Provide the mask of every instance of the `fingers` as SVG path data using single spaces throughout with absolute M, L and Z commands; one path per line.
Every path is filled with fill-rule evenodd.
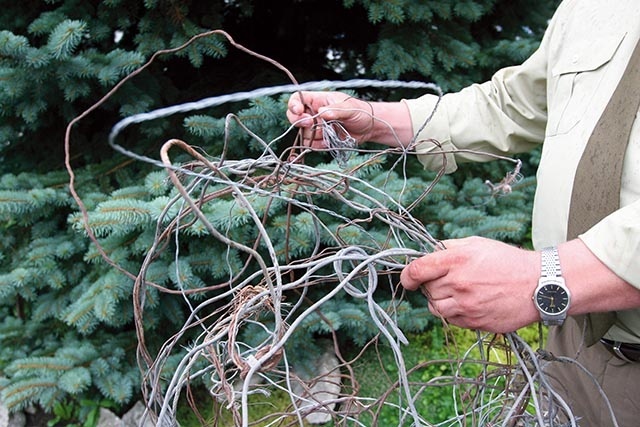
M 326 144 L 323 137 L 323 133 L 320 125 L 320 119 L 329 120 L 334 120 L 331 110 L 326 108 L 329 106 L 337 105 L 348 96 L 339 92 L 307 92 L 303 91 L 292 94 L 288 102 L 288 106 L 286 114 L 289 121 L 295 126 L 301 129 L 302 143 L 305 146 L 316 149 L 326 148 Z
M 448 253 L 446 251 L 438 251 L 428 254 L 409 263 L 403 270 L 400 277 L 401 283 L 404 288 L 408 290 L 417 290 L 422 284 L 431 282 L 442 277 L 446 276 L 449 271 L 449 265 L 447 262 Z
M 371 136 L 374 124 L 373 113 L 373 107 L 370 103 L 358 99 L 341 92 L 297 92 L 291 96 L 288 103 L 287 118 L 294 126 L 303 129 L 302 135 L 303 145 L 315 148 L 328 148 L 323 139 L 322 125 L 326 122 L 338 122 L 349 136 L 359 142 L 366 141 Z
M 447 249 L 437 249 L 433 252 L 412 261 L 405 267 L 401 274 L 401 285 L 408 290 L 417 290 L 422 284 L 429 284 L 448 275 L 454 269 L 463 263 L 468 255 L 465 254 L 465 248 L 474 243 L 474 238 L 463 238 L 461 239 L 441 240 L 442 247 Z
M 295 126 L 304 128 L 311 127 L 313 124 L 312 116 L 309 109 L 303 103 L 300 96 L 300 93 L 294 93 L 289 99 L 288 104 L 288 108 L 286 112 L 287 119 Z
M 455 299 L 451 298 L 440 300 L 428 300 L 428 308 L 431 313 L 436 316 L 448 319 L 456 318 L 458 314 L 458 307 L 455 303 Z
M 287 116 L 290 122 L 299 127 L 309 127 L 313 125 L 312 117 L 319 116 L 327 120 L 338 120 L 344 117 L 349 117 L 354 114 L 351 112 L 340 111 L 340 107 L 345 107 L 345 100 L 354 99 L 343 93 L 339 92 L 295 92 L 289 99 L 288 103 Z
M 305 108 L 301 98 L 301 92 L 297 92 L 292 94 L 288 102 L 288 109 L 287 114 L 298 116 L 304 113 Z
M 327 92 L 297 92 L 292 94 L 288 102 L 287 117 L 291 123 L 299 127 L 309 127 L 313 125 L 312 117 L 319 112 L 319 109 L 329 104 L 330 100 Z
M 303 145 L 315 149 L 326 149 L 327 145 L 324 139 L 323 134 L 321 127 L 317 126 L 312 126 L 310 127 L 301 128 L 302 140 Z

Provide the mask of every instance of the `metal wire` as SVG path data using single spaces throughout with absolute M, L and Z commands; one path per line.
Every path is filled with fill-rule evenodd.
M 291 397 L 291 409 L 288 413 L 274 414 L 270 424 L 284 422 L 303 424 L 302 414 L 326 410 L 328 403 L 297 394 L 292 385 L 299 380 L 291 370 L 285 344 L 309 316 L 322 311 L 322 306 L 342 292 L 365 302 L 372 321 L 391 350 L 398 370 L 398 379 L 378 401 L 346 391 L 332 402 L 357 410 L 330 414 L 337 423 L 355 422 L 371 408 L 396 405 L 403 421 L 416 426 L 434 426 L 414 404 L 429 387 L 453 386 L 456 391 L 470 386 L 477 389 L 475 400 L 460 407 L 461 415 L 440 425 L 465 425 L 470 417 L 477 421 L 472 425 L 547 426 L 541 415 L 545 406 L 536 399 L 539 393 L 551 394 L 548 400 L 563 413 L 571 414 L 568 406 L 557 393 L 552 393 L 536 360 L 536 353 L 514 334 L 508 334 L 501 345 L 491 344 L 491 351 L 516 355 L 516 363 L 494 363 L 488 357 L 472 360 L 469 354 L 439 362 L 457 366 L 473 363 L 483 368 L 484 378 L 464 378 L 456 368 L 456 374 L 418 384 L 409 377 L 413 369 L 406 368 L 401 345 L 408 343 L 405 335 L 395 324 L 393 314 L 382 308 L 376 299 L 379 278 L 397 272 L 409 260 L 438 248 L 439 243 L 400 201 L 404 197 L 389 194 L 357 176 L 356 171 L 383 155 L 398 154 L 398 150 L 388 150 L 351 160 L 354 166 L 346 171 L 343 167 L 322 169 L 265 155 L 255 159 L 208 159 L 184 142 L 176 139 L 167 141 L 161 151 L 162 162 L 179 194 L 180 210 L 173 222 L 158 238 L 171 233 L 178 239 L 180 224 L 198 219 L 215 239 L 246 254 L 245 264 L 258 264 L 258 269 L 246 277 L 236 276 L 217 287 L 219 293 L 190 308 L 192 315 L 157 355 L 145 355 L 144 360 L 154 360 L 146 372 L 147 399 L 157 418 L 156 425 L 174 425 L 181 394 L 189 382 L 208 377 L 211 394 L 231 412 L 237 425 L 250 426 L 249 396 L 275 387 L 286 390 Z M 310 213 L 316 225 L 317 250 L 307 258 L 283 263 L 265 225 L 265 217 L 254 209 L 250 201 L 256 196 L 265 197 Z M 231 197 L 247 211 L 257 233 L 252 245 L 235 241 L 209 221 L 202 209 L 217 199 L 198 192 L 197 199 L 191 194 L 206 183 L 215 189 L 217 196 Z M 381 247 L 373 238 L 368 246 L 346 244 L 339 230 L 331 229 L 321 215 L 326 215 L 365 234 L 368 230 L 360 223 L 376 221 L 389 228 L 388 239 Z M 204 331 L 192 344 L 168 383 L 162 380 L 163 368 L 170 357 L 181 350 L 179 343 L 196 325 Z M 303 303 L 305 292 L 301 292 L 299 301 L 291 301 L 291 292 L 305 289 L 327 281 L 335 282 L 331 290 L 311 304 Z M 258 345 L 239 341 L 243 328 L 258 324 L 268 337 Z M 331 197 L 355 213 L 347 217 L 315 203 L 318 196 Z M 172 148 L 177 148 L 195 158 L 188 169 L 177 168 L 168 155 Z M 136 282 L 136 295 L 144 295 L 145 273 L 157 254 L 154 249 L 149 253 Z M 259 314 L 271 313 L 270 322 L 261 323 Z M 142 301 L 135 308 L 140 320 L 145 307 Z M 213 314 L 200 315 L 213 305 L 220 306 Z M 256 251 L 258 243 L 266 249 L 267 259 Z M 331 235 L 332 244 L 321 238 L 320 230 Z M 389 403 L 390 394 L 397 394 L 400 403 Z M 207 368 L 195 370 L 203 359 L 207 361 Z M 475 346 L 484 348 L 486 338 L 480 338 Z M 265 386 L 256 386 L 257 377 L 266 382 Z M 511 384 L 498 392 L 501 381 Z M 470 391 L 457 392 L 456 400 Z M 170 222 L 161 217 L 158 224 Z M 285 294 L 290 299 L 283 305 Z
M 339 122 L 323 124 L 331 142 L 328 147 L 340 167 L 310 167 L 302 161 L 307 150 L 295 146 L 277 156 L 272 144 L 294 130 L 293 125 L 272 141 L 263 141 L 232 114 L 227 117 L 264 146 L 262 156 L 252 159 L 227 159 L 228 134 L 221 156 L 211 159 L 182 140 L 172 139 L 163 144 L 159 160 L 137 154 L 117 144 L 117 136 L 129 125 L 240 100 L 305 90 L 375 87 L 425 88 L 441 95 L 439 88 L 432 83 L 364 80 L 299 83 L 291 84 L 214 97 L 131 116 L 114 125 L 108 143 L 121 154 L 165 168 L 176 191 L 157 221 L 155 239 L 138 272 L 129 272 L 109 258 L 88 225 L 88 213 L 74 187 L 74 174 L 69 161 L 70 128 L 112 95 L 113 91 L 69 124 L 65 138 L 65 151 L 71 191 L 81 209 L 87 231 L 105 260 L 135 280 L 133 295 L 139 360 L 143 375 L 143 392 L 149 416 L 159 426 L 174 426 L 181 399 L 195 380 L 209 384 L 210 396 L 232 414 L 234 425 L 251 425 L 249 396 L 280 390 L 290 395 L 290 406 L 254 422 L 260 425 L 304 425 L 304 416 L 313 412 L 328 413 L 335 425 L 365 425 L 365 418 L 375 425 L 384 406 L 396 409 L 402 426 L 562 426 L 556 419 L 568 419 L 571 426 L 577 425 L 569 406 L 548 384 L 544 366 L 564 360 L 534 350 L 515 333 L 501 336 L 479 334 L 472 347 L 459 352 L 447 325 L 443 324 L 451 356 L 443 360 L 428 360 L 411 367 L 406 366 L 402 346 L 408 340 L 396 323 L 396 310 L 404 297 L 391 278 L 410 260 L 442 246 L 410 212 L 426 197 L 444 171 L 409 204 L 404 203 L 406 187 L 394 195 L 358 176 L 358 172 L 383 158 L 396 157 L 386 176 L 391 182 L 394 170 L 401 179 L 407 179 L 406 164 L 417 138 L 406 148 L 367 151 L 356 146 Z M 333 330 L 333 350 L 340 359 L 339 376 L 343 379 L 341 392 L 329 401 L 295 390 L 294 384 L 321 382 L 323 377 L 301 380 L 292 368 L 285 344 L 309 317 L 322 314 L 323 307 L 340 293 L 363 302 L 378 333 L 362 350 L 373 350 L 383 340 L 392 351 L 398 377 L 389 383 L 386 392 L 377 397 L 359 395 L 353 367 L 363 353 L 348 361 L 342 356 Z M 190 289 L 181 282 L 180 244 L 184 230 L 195 224 L 203 227 L 212 243 L 225 245 L 226 252 L 218 255 L 230 266 L 226 281 Z M 309 214 L 314 229 L 310 254 L 300 259 L 281 255 L 267 228 L 268 212 L 253 206 L 256 200 Z M 146 346 L 144 319 L 147 287 L 151 287 L 181 299 L 190 313 L 180 329 L 169 332 L 163 346 L 153 354 Z M 223 199 L 247 211 L 246 220 L 257 233 L 246 241 L 236 241 L 227 227 L 217 226 L 206 216 L 206 207 Z M 434 387 L 450 387 L 457 415 L 437 424 L 415 406 Z M 177 290 L 148 281 L 146 274 L 172 237 Z M 514 162 L 517 168 L 497 186 L 488 184 L 494 193 L 509 193 L 511 183 L 519 177 L 520 161 L 499 156 L 492 157 Z M 395 303 L 383 308 L 377 299 L 381 278 L 389 278 Z M 439 364 L 451 369 L 452 374 L 417 380 L 415 374 Z M 258 343 L 242 342 L 242 331 L 255 326 L 265 337 Z M 328 282 L 333 286 L 317 300 L 309 300 L 309 289 Z M 349 229 L 371 238 L 368 244 L 351 244 L 345 234 Z M 196 36 L 183 46 L 165 52 L 176 52 L 198 38 L 223 33 L 235 47 L 254 55 L 219 30 Z M 368 230 L 371 223 L 387 228 L 385 241 L 379 242 Z M 188 164 L 175 165 L 169 153 L 173 149 L 193 158 Z M 348 215 L 337 212 L 321 203 L 326 198 L 348 208 Z M 476 365 L 479 376 L 465 377 L 464 366 Z M 242 269 L 233 269 L 233 251 L 242 255 Z M 176 356 L 180 360 L 167 378 L 166 368 Z M 287 236 L 293 224 L 287 221 Z M 434 110 L 421 128 L 428 124 Z

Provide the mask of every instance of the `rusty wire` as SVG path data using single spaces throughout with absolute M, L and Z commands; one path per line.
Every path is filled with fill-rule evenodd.
M 199 38 L 222 33 L 236 48 L 266 60 L 287 73 L 294 85 L 268 89 L 270 94 L 314 88 L 298 84 L 286 68 L 239 45 L 225 33 L 217 30 L 197 36 L 179 48 L 159 52 L 144 66 L 126 78 L 97 103 L 69 124 L 65 137 L 65 152 L 71 192 L 81 211 L 87 233 L 105 260 L 134 280 L 134 307 L 139 361 L 143 376 L 143 392 L 149 417 L 159 426 L 177 426 L 176 414 L 182 398 L 197 379 L 209 384 L 210 397 L 232 414 L 235 425 L 304 425 L 304 416 L 314 412 L 328 413 L 335 425 L 363 425 L 363 414 L 375 425 L 384 406 L 396 407 L 403 425 L 428 426 L 561 426 L 544 413 L 563 415 L 569 420 L 566 425 L 577 426 L 569 407 L 548 384 L 543 365 L 558 362 L 552 355 L 535 351 L 515 333 L 501 336 L 479 334 L 473 347 L 459 350 L 445 322 L 443 326 L 448 340 L 451 358 L 425 361 L 415 366 L 405 366 L 402 347 L 408 340 L 396 324 L 393 308 L 384 310 L 375 299 L 381 277 L 391 278 L 410 260 L 442 246 L 410 212 L 430 192 L 446 165 L 419 197 L 405 205 L 402 194 L 390 194 L 358 177 L 356 172 L 389 156 L 398 157 L 390 170 L 400 169 L 398 176 L 406 178 L 405 163 L 417 141 L 404 148 L 365 150 L 352 143 L 327 148 L 340 163 L 339 167 L 318 168 L 304 165 L 305 148 L 295 145 L 276 156 L 271 147 L 274 141 L 263 141 L 232 114 L 227 117 L 264 145 L 263 155 L 254 159 L 230 159 L 225 156 L 227 143 L 220 157 L 208 157 L 182 140 L 170 139 L 162 147 L 159 160 L 138 155 L 116 144 L 117 134 L 129 124 L 227 102 L 227 98 L 214 98 L 128 118 L 114 126 L 109 142 L 116 150 L 135 159 L 150 162 L 165 169 L 177 192 L 157 222 L 156 239 L 137 272 L 129 272 L 110 259 L 89 226 L 88 212 L 75 188 L 74 173 L 69 161 L 71 127 L 107 100 L 125 81 L 142 71 L 160 54 L 175 53 Z M 322 306 L 340 292 L 363 301 L 379 333 L 351 360 L 343 355 L 333 332 L 331 348 L 340 361 L 336 375 L 343 387 L 331 400 L 312 395 L 311 385 L 323 381 L 336 381 L 336 377 L 301 379 L 293 370 L 284 345 L 307 316 L 322 312 Z M 244 254 L 242 270 L 225 281 L 196 289 L 168 288 L 146 280 L 146 273 L 151 265 L 173 238 L 177 249 L 183 230 L 196 223 L 204 226 L 210 238 Z M 282 261 L 265 226 L 269 214 L 255 210 L 250 200 L 257 197 L 311 214 L 318 237 L 312 255 L 303 259 Z M 183 300 L 190 313 L 180 329 L 169 333 L 163 346 L 153 355 L 146 346 L 144 320 L 146 288 L 150 286 Z M 353 367 L 365 351 L 375 351 L 381 341 L 390 347 L 399 372 L 383 395 L 376 397 L 359 395 L 359 382 Z M 221 198 L 230 199 L 247 210 L 257 233 L 250 242 L 239 242 L 210 222 L 203 208 Z M 436 425 L 414 405 L 432 387 L 451 387 L 458 416 Z M 283 389 L 290 397 L 290 405 L 259 420 L 250 420 L 249 396 L 268 393 Z M 367 234 L 366 223 L 382 223 L 388 230 L 386 242 L 367 245 L 350 245 L 341 234 L 348 228 Z M 240 341 L 241 331 L 249 325 L 258 325 L 268 336 L 258 346 Z M 316 203 L 318 196 L 328 197 L 348 206 L 358 217 L 346 217 Z M 413 374 L 439 363 L 450 367 L 453 373 L 418 381 Z M 309 301 L 308 290 L 318 283 L 333 283 L 332 290 L 316 301 Z M 492 157 L 515 162 L 517 169 L 496 186 L 488 184 L 493 191 L 512 185 L 519 175 L 519 161 L 499 156 Z M 192 161 L 178 165 L 172 161 L 171 150 L 190 156 Z M 471 364 L 480 368 L 480 375 L 466 378 L 461 367 Z M 181 357 L 176 369 L 167 378 L 165 369 L 170 358 Z M 336 229 L 329 229 L 320 217 L 327 215 L 343 224 Z M 350 142 L 348 133 L 337 123 L 331 124 L 342 140 Z M 189 296 L 198 293 L 207 296 L 197 302 Z M 393 297 L 400 302 L 404 294 L 396 289 Z M 330 243 L 320 240 L 320 233 L 331 236 Z M 360 81 L 352 86 L 363 87 L 373 82 Z M 253 92 L 240 95 L 246 99 L 259 95 Z M 191 343 L 185 349 L 184 338 L 191 335 Z M 272 320 L 268 323 L 261 322 L 266 314 Z M 388 87 L 397 87 L 399 82 L 390 82 Z M 333 87 L 350 87 L 343 82 Z M 292 126 L 282 136 L 294 131 Z
M 246 253 L 244 265 L 257 264 L 259 268 L 247 276 L 238 275 L 217 286 L 217 293 L 191 309 L 192 315 L 155 357 L 146 353 L 145 360 L 153 360 L 146 372 L 147 398 L 158 425 L 173 425 L 182 392 L 190 382 L 207 377 L 211 396 L 231 412 L 236 425 L 251 426 L 249 399 L 250 395 L 276 389 L 285 390 L 292 398 L 288 411 L 274 413 L 269 420 L 259 420 L 267 425 L 304 425 L 304 415 L 313 412 L 330 412 L 335 423 L 359 425 L 361 414 L 368 413 L 375 420 L 384 406 L 396 405 L 404 425 L 435 426 L 414 405 L 422 393 L 430 387 L 452 386 L 461 415 L 441 425 L 488 425 L 523 426 L 546 425 L 541 415 L 550 402 L 563 413 L 570 413 L 568 406 L 549 386 L 535 352 L 514 333 L 501 338 L 479 336 L 476 345 L 461 354 L 453 352 L 450 360 L 430 361 L 414 367 L 405 367 L 402 346 L 408 343 L 402 331 L 395 325 L 393 312 L 386 312 L 375 300 L 380 277 L 399 271 L 408 260 L 439 248 L 440 244 L 401 203 L 402 195 L 393 196 L 357 177 L 356 171 L 384 155 L 410 156 L 411 150 L 388 149 L 359 158 L 346 170 L 339 167 L 322 169 L 291 161 L 292 156 L 286 151 L 277 158 L 265 148 L 263 157 L 254 159 L 207 158 L 184 141 L 171 139 L 161 148 L 161 159 L 178 194 L 174 203 L 181 203 L 180 211 L 168 227 L 157 235 L 179 237 L 181 224 L 200 221 L 213 238 Z M 380 331 L 376 338 L 390 347 L 398 368 L 397 379 L 379 399 L 359 396 L 355 386 L 348 387 L 329 401 L 306 396 L 292 386 L 302 381 L 292 370 L 284 345 L 307 316 L 322 311 L 322 305 L 341 292 L 365 301 L 373 322 Z M 319 228 L 331 233 L 333 244 L 318 241 L 314 254 L 306 259 L 282 262 L 265 226 L 266 217 L 253 209 L 250 199 L 256 195 L 284 203 L 312 214 Z M 248 244 L 235 241 L 209 221 L 204 211 L 206 205 L 221 197 L 231 197 L 249 212 L 257 231 L 254 242 Z M 360 223 L 375 221 L 385 224 L 390 229 L 384 245 L 355 246 L 345 243 L 340 229 L 328 231 L 320 217 L 319 212 L 332 216 L 348 227 L 364 228 Z M 203 329 L 186 352 L 169 382 L 163 379 L 164 365 L 180 348 L 181 338 L 196 327 Z M 273 316 L 273 324 L 260 324 L 270 337 L 257 346 L 238 341 L 242 328 L 257 323 L 266 312 Z M 441 362 L 453 367 L 454 374 L 421 382 L 410 379 L 411 373 Z M 358 214 L 346 217 L 314 203 L 314 196 L 332 196 Z M 334 282 L 332 290 L 311 304 L 305 304 L 306 288 L 325 281 Z M 169 154 L 173 148 L 194 157 L 188 169 L 177 168 Z M 150 251 L 136 282 L 136 296 L 144 295 L 145 271 L 156 255 L 155 250 Z M 340 370 L 346 384 L 356 385 L 359 381 L 348 368 L 355 360 L 342 362 Z M 481 377 L 465 378 L 459 367 L 473 363 L 483 369 Z M 193 191 L 206 183 L 217 189 L 209 194 Z M 209 306 L 222 303 L 222 308 L 200 318 Z M 485 354 L 485 347 L 501 354 L 497 361 Z M 144 313 L 143 300 L 136 299 L 136 314 Z M 259 245 L 267 248 L 266 258 L 256 250 Z M 205 369 L 195 368 L 204 358 L 208 363 Z M 389 403 L 391 394 L 396 394 L 400 403 Z M 298 300 L 291 300 L 292 291 L 297 291 Z M 483 349 L 472 358 L 471 350 Z M 332 267 L 332 274 L 326 274 L 326 267 Z M 328 409 L 338 403 L 340 410 Z M 319 376 L 310 383 L 324 380 Z M 284 294 L 290 298 L 285 304 Z

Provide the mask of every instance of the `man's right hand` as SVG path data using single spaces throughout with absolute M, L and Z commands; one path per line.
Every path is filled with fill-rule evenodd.
M 372 140 L 375 121 L 373 117 L 373 105 L 367 102 L 350 96 L 341 92 L 297 92 L 290 97 L 288 104 L 287 117 L 292 124 L 303 129 L 303 144 L 312 148 L 327 148 L 323 138 L 322 129 L 319 125 L 322 119 L 328 122 L 338 120 L 348 133 L 359 143 Z

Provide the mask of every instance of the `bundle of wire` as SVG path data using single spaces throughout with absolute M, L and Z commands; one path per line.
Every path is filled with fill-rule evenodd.
M 477 333 L 476 344 L 461 354 L 454 354 L 447 360 L 429 360 L 412 367 L 405 366 L 402 347 L 408 340 L 395 322 L 393 307 L 384 309 L 375 299 L 381 278 L 394 276 L 409 260 L 443 247 L 410 212 L 417 202 L 424 199 L 443 172 L 407 205 L 402 191 L 393 195 L 361 178 L 357 172 L 388 157 L 396 158 L 388 173 L 398 168 L 398 176 L 406 178 L 405 164 L 417 141 L 403 148 L 362 150 L 339 122 L 319 121 L 327 140 L 326 150 L 333 155 L 338 166 L 321 168 L 304 164 L 308 149 L 297 144 L 276 155 L 272 144 L 296 129 L 293 125 L 274 141 L 263 141 L 231 113 L 226 121 L 235 123 L 263 147 L 262 155 L 249 159 L 231 159 L 224 156 L 208 157 L 182 140 L 170 139 L 162 147 L 159 160 L 137 154 L 117 144 L 118 134 L 129 125 L 235 101 L 304 90 L 374 87 L 411 87 L 442 93 L 434 83 L 356 80 L 350 81 L 298 83 L 221 96 L 165 108 L 125 118 L 113 127 L 108 141 L 115 150 L 134 159 L 148 162 L 166 170 L 177 192 L 158 221 L 155 241 L 138 273 L 125 272 L 135 278 L 134 311 L 148 415 L 159 426 L 177 426 L 176 413 L 182 396 L 194 380 L 206 378 L 211 396 L 231 412 L 235 425 L 304 425 L 304 415 L 314 412 L 329 413 L 335 425 L 365 425 L 359 416 L 366 411 L 375 422 L 382 406 L 391 405 L 400 413 L 400 425 L 429 426 L 428 414 L 421 414 L 415 405 L 428 387 L 452 386 L 457 415 L 437 425 L 512 426 L 556 425 L 551 420 L 560 413 L 570 420 L 567 425 L 576 425 L 567 404 L 550 387 L 544 375 L 544 364 L 558 360 L 542 352 L 536 352 L 515 333 L 499 337 Z M 301 380 L 292 372 L 285 344 L 308 316 L 321 311 L 321 307 L 341 292 L 363 302 L 378 333 L 374 340 L 384 340 L 392 351 L 397 370 L 397 379 L 380 398 L 359 396 L 354 387 L 344 389 L 328 401 L 293 387 Z M 196 289 L 170 290 L 187 305 L 190 313 L 180 330 L 173 331 L 157 354 L 151 354 L 145 345 L 144 318 L 147 271 L 171 238 L 175 239 L 176 278 L 181 277 L 179 269 L 181 231 L 196 222 L 205 230 L 208 237 L 243 255 L 243 268 L 222 283 Z M 316 232 L 311 255 L 300 259 L 284 256 L 265 228 L 270 206 L 276 204 L 308 215 Z M 217 227 L 206 217 L 205 207 L 223 197 L 242 209 L 256 234 L 246 241 L 237 241 L 223 228 Z M 290 407 L 257 421 L 249 421 L 249 395 L 256 393 L 268 394 L 273 390 L 284 390 L 290 397 Z M 369 244 L 351 244 L 344 236 L 345 230 L 356 230 L 366 236 L 371 222 L 383 225 L 387 231 L 382 242 L 372 237 Z M 445 364 L 453 373 L 415 382 L 409 374 L 435 364 Z M 257 344 L 241 341 L 241 331 L 250 325 L 259 328 L 266 338 Z M 331 282 L 331 290 L 310 303 L 305 299 L 311 286 Z M 356 384 L 351 362 L 341 358 L 339 370 L 345 384 Z M 350 208 L 348 217 L 317 202 L 328 198 Z M 68 162 L 71 191 L 87 221 L 87 212 L 74 187 L 74 173 Z M 469 379 L 460 374 L 463 366 L 471 363 L 480 367 L 480 375 Z M 111 93 L 69 125 L 64 143 L 68 157 L 70 128 L 107 98 Z M 172 149 L 192 159 L 177 166 L 171 159 Z M 505 180 L 507 189 L 519 173 L 520 162 L 509 158 L 517 167 Z M 165 367 L 176 355 L 181 359 L 168 379 Z M 342 225 L 331 228 L 326 223 L 326 217 Z M 206 295 L 203 300 L 189 298 L 194 292 Z M 192 336 L 190 345 L 185 349 L 183 337 Z M 99 243 L 87 225 L 87 232 L 99 248 Z M 307 381 L 307 385 L 323 380 L 319 377 Z M 386 399 L 392 393 L 399 395 L 394 401 Z M 490 186 L 494 192 L 503 186 Z M 261 321 L 267 313 L 270 322 Z M 225 145 L 231 142 L 226 134 Z

